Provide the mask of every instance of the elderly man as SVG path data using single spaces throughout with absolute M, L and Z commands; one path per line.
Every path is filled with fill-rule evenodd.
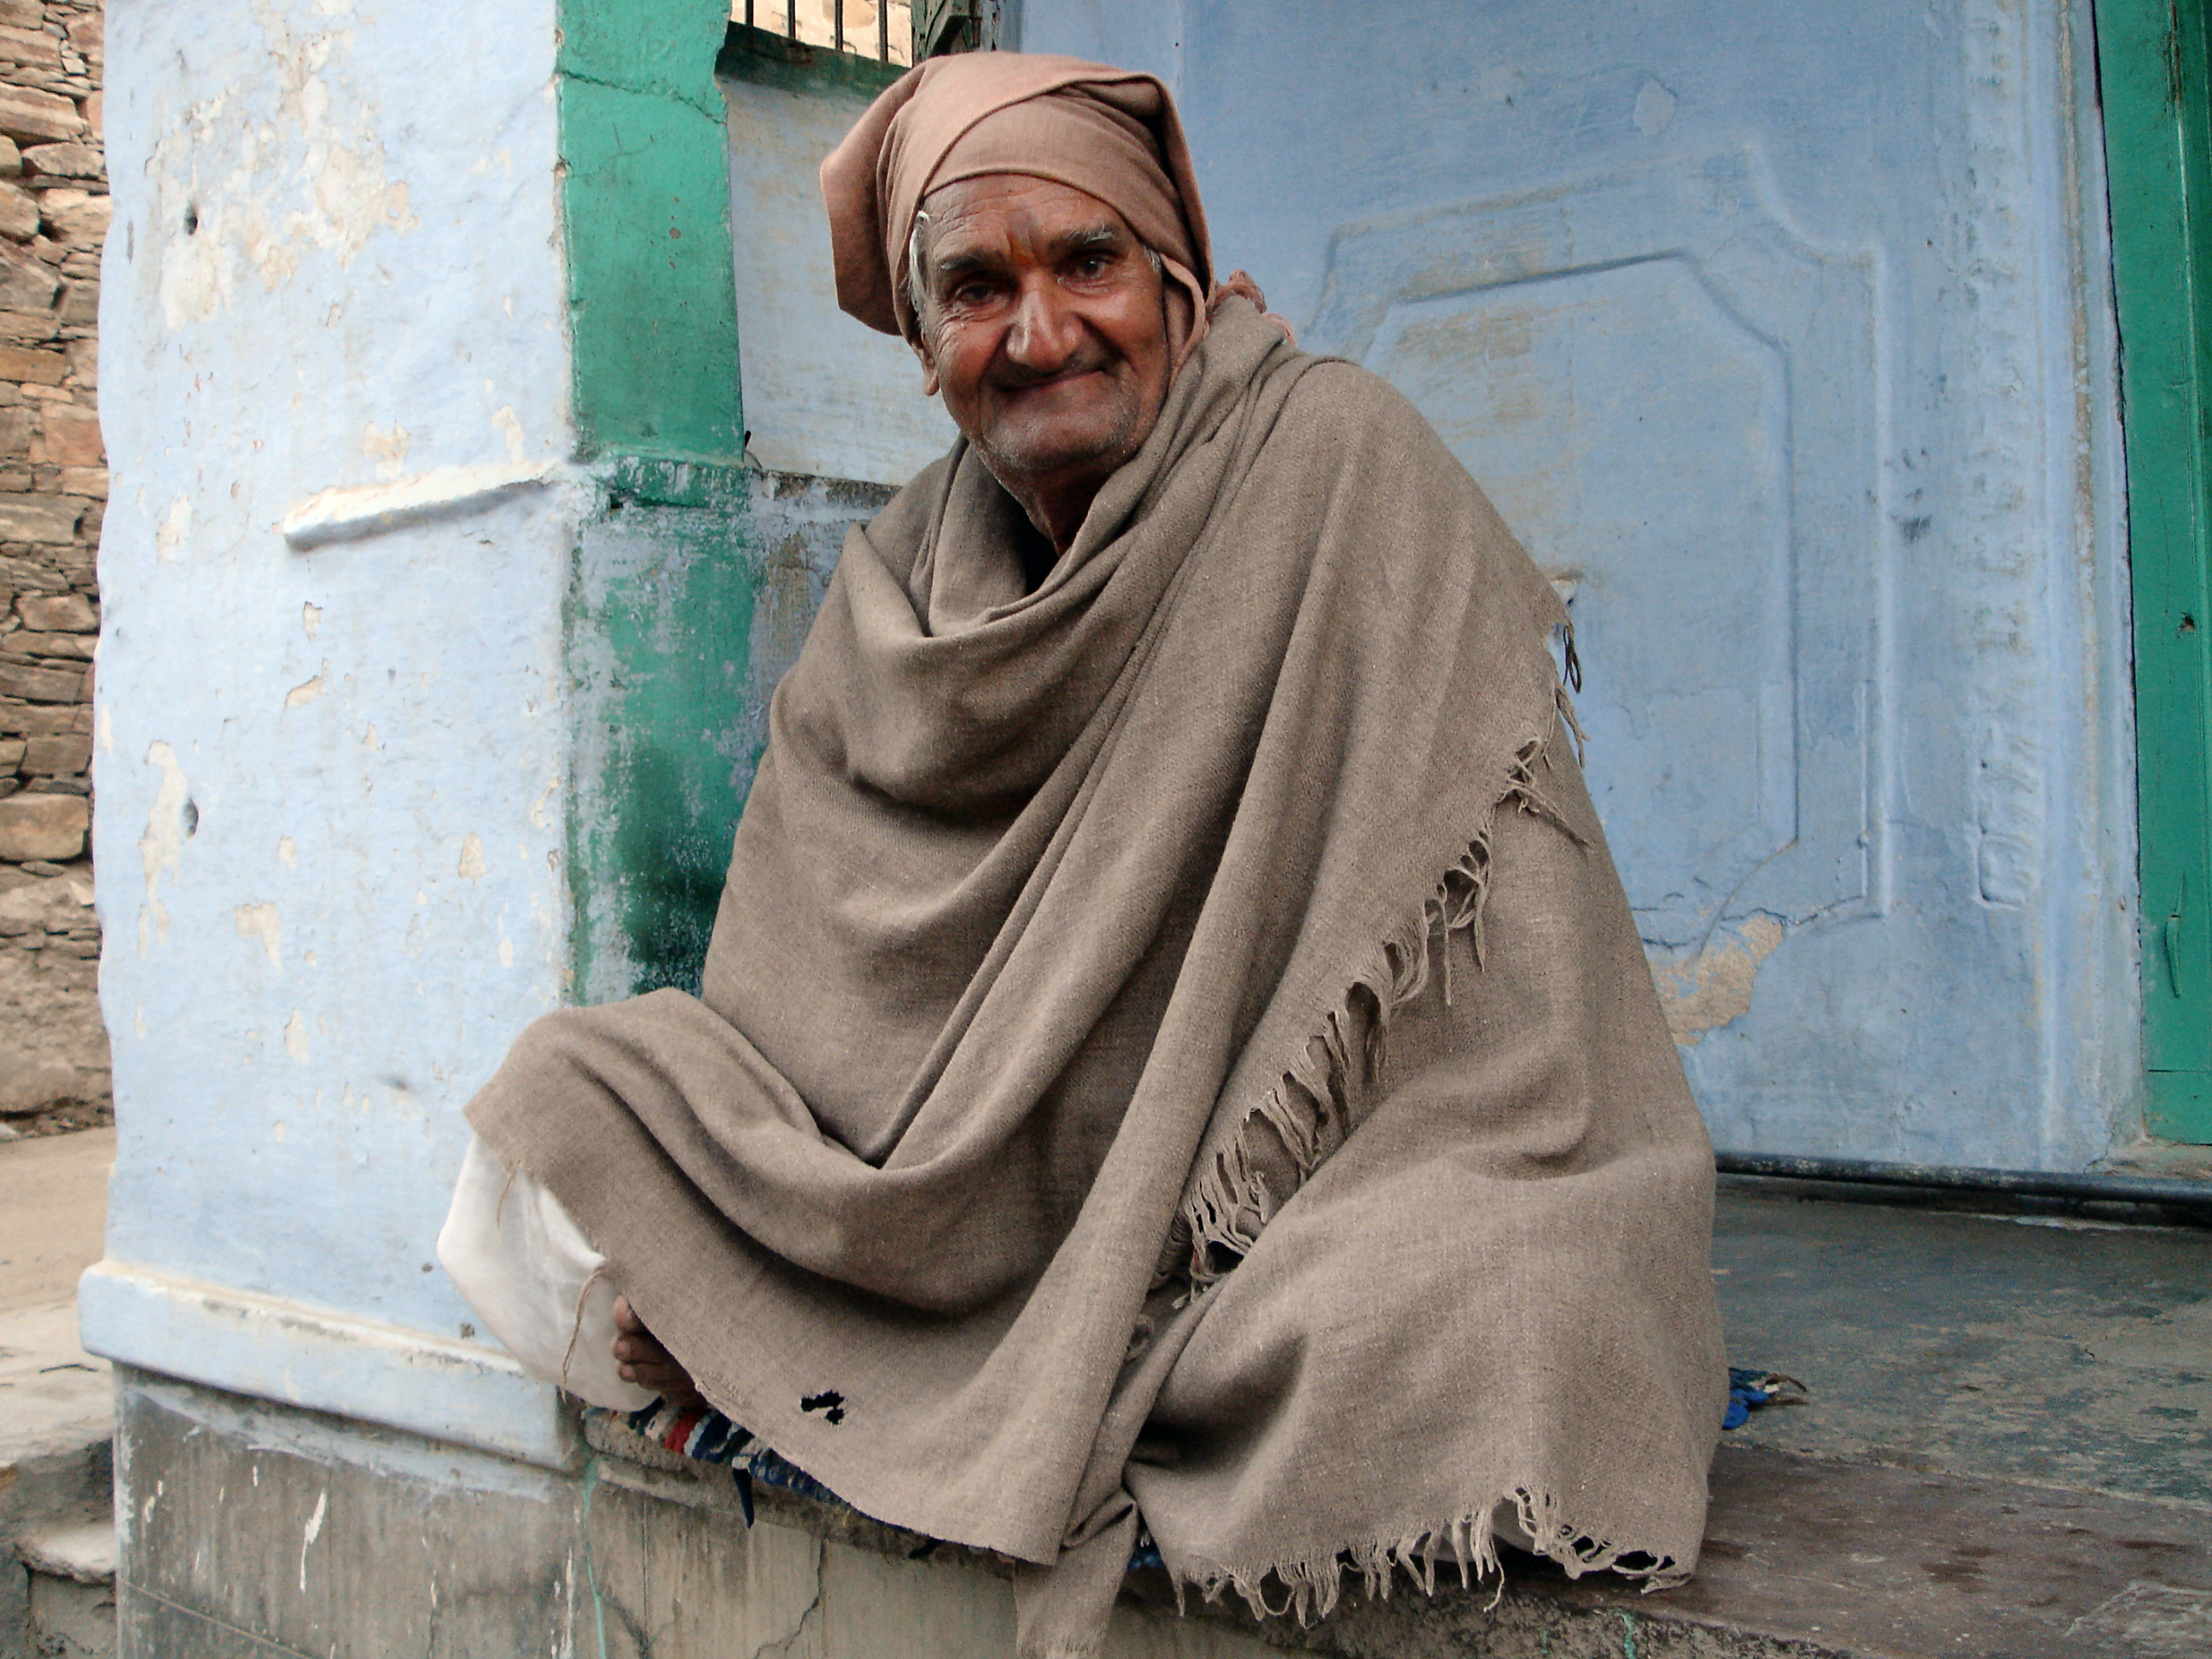
M 470 1107 L 476 1142 L 441 1248 L 454 1278 L 526 1365 L 603 1404 L 710 1406 L 870 1516 L 1014 1558 L 1024 1656 L 1090 1655 L 1141 1536 L 1179 1582 L 1326 1613 L 1346 1571 L 1494 1571 L 1501 1536 L 1562 1562 L 1677 1581 L 1694 1566 L 1725 1381 L 1708 1273 L 1711 1157 L 1572 754 L 1549 641 L 1565 611 L 1474 484 L 1407 402 L 1358 368 L 1298 353 L 1241 276 L 1218 286 L 1186 146 L 1166 91 L 1152 78 L 1063 59 L 984 54 L 928 63 L 885 92 L 822 170 L 844 307 L 909 341 L 962 439 L 848 542 L 820 617 L 773 703 L 769 747 L 741 823 L 702 987 L 539 1021 Z

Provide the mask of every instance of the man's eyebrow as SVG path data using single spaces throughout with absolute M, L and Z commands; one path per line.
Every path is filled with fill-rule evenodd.
M 957 275 L 987 267 L 993 262 L 984 252 L 975 250 L 950 252 L 933 258 L 929 262 L 931 270 L 940 275 Z
M 1054 239 L 1048 248 L 1050 257 L 1059 259 L 1089 252 L 1112 252 L 1120 251 L 1128 244 L 1127 234 L 1120 227 L 1110 224 L 1101 224 L 1093 227 L 1071 231 Z
M 1089 252 L 1118 252 L 1128 244 L 1128 234 L 1120 227 L 1107 222 L 1063 233 L 1048 244 L 1048 255 L 1055 260 Z M 939 277 L 957 276 L 994 267 L 1001 262 L 981 249 L 955 250 L 929 259 L 930 270 Z

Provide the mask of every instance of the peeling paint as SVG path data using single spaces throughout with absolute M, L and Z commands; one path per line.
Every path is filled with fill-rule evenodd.
M 325 1489 L 319 1497 L 315 1510 L 305 1527 L 299 1565 L 299 1587 L 303 1593 L 307 1588 L 307 1561 L 309 1550 L 318 1538 L 328 1510 L 328 1492 Z
M 170 744 L 158 739 L 149 745 L 147 763 L 160 769 L 161 775 L 139 846 L 147 896 L 140 914 L 138 950 L 143 959 L 155 942 L 166 942 L 169 915 L 158 898 L 158 882 L 165 872 L 175 882 L 185 833 L 185 811 L 189 803 L 189 785 Z
M 355 39 L 350 29 L 296 35 L 274 6 L 263 0 L 254 10 L 266 40 L 265 70 L 246 88 L 228 88 L 195 104 L 156 147 L 151 164 L 161 213 L 159 289 L 162 319 L 173 331 L 228 310 L 245 276 L 255 276 L 268 292 L 288 283 L 311 253 L 326 252 L 348 266 L 380 229 L 403 235 L 420 228 L 404 181 L 390 179 L 386 148 L 375 125 L 380 111 L 339 72 Z M 235 158 L 235 165 L 216 178 L 200 176 L 198 158 L 217 155 Z M 273 96 L 273 109 L 246 94 L 263 87 Z
M 309 602 L 302 605 L 302 626 L 306 635 L 311 641 L 316 637 L 324 608 Z
M 284 1029 L 283 1038 L 286 1054 L 294 1060 L 305 1061 L 310 1058 L 310 1043 L 308 1030 L 303 1014 L 295 1009 Z
M 297 855 L 295 844 L 292 837 L 288 835 L 280 836 L 277 844 L 276 854 L 279 863 L 287 867 L 296 867 Z
M 405 459 L 411 442 L 411 434 L 395 421 L 387 430 L 371 423 L 365 428 L 362 452 L 374 465 L 377 476 L 383 479 L 397 479 L 404 471 Z
M 1753 916 L 1744 926 L 1739 938 L 1708 944 L 1682 961 L 1653 963 L 1654 977 L 1673 1039 L 1680 1047 L 1694 1047 L 1705 1032 L 1727 1025 L 1748 1012 L 1759 968 L 1784 940 L 1784 924 L 1771 916 Z
M 270 903 L 252 903 L 237 907 L 234 914 L 236 928 L 240 936 L 258 939 L 263 945 L 271 965 L 281 971 L 281 927 L 278 907 Z
M 465 836 L 457 866 L 457 873 L 461 878 L 473 881 L 481 880 L 487 873 L 481 836 L 473 831 Z
M 320 671 L 312 678 L 291 689 L 285 697 L 284 706 L 288 708 L 298 707 L 313 702 L 320 696 L 325 690 L 328 672 L 328 665 L 325 661 Z
M 548 779 L 544 788 L 533 802 L 528 811 L 528 821 L 533 828 L 543 829 L 549 827 L 550 821 L 547 815 L 547 808 L 561 785 L 561 777 L 556 775 Z
M 188 496 L 179 495 L 173 500 L 156 532 L 155 539 L 158 556 L 164 562 L 173 562 L 189 530 L 192 514 L 191 501 Z
M 1657 79 L 1647 79 L 1639 92 L 1633 106 L 1634 119 L 1639 130 L 1648 137 L 1656 137 L 1663 132 L 1672 125 L 1678 100 L 1674 93 Z
M 492 415 L 493 422 L 504 436 L 510 464 L 519 466 L 526 464 L 527 445 L 520 422 L 511 404 L 502 404 Z

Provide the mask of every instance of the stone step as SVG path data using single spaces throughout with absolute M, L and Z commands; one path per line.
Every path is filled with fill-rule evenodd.
M 29 1577 L 26 1651 L 44 1659 L 114 1659 L 118 1645 L 117 1597 L 112 1583 L 88 1583 L 74 1578 L 33 1572 Z
M 115 1576 L 118 1553 L 118 1532 L 112 1518 L 41 1525 L 27 1529 L 15 1540 L 18 1555 L 30 1573 L 68 1579 L 88 1585 L 112 1585 Z
M 112 1659 L 118 1646 L 117 1604 L 114 1586 L 118 1552 L 117 1529 L 112 1518 L 50 1522 L 27 1529 L 15 1539 L 15 1553 L 27 1571 L 26 1650 L 43 1659 Z
M 11 1425 L 0 1424 L 0 1659 L 112 1653 L 113 1577 L 117 1541 L 112 1516 L 112 1442 L 104 1409 L 95 1419 L 70 1424 L 48 1420 L 37 1425 L 27 1447 L 12 1443 Z M 104 1628 L 108 1646 L 85 1645 Z M 79 1570 L 94 1572 L 94 1583 L 79 1577 Z
M 1271 1644 L 1347 1659 L 1610 1659 L 1621 1655 L 1722 1659 L 2203 1659 L 2212 1655 L 2212 1512 L 2198 1505 L 2144 1501 L 2051 1486 L 1724 1445 L 1714 1462 L 1712 1507 L 1698 1574 L 1688 1585 L 1652 1595 L 1612 1573 L 1570 1579 L 1553 1565 L 1515 1554 L 1504 1582 L 1459 1589 L 1447 1571 L 1431 1597 L 1400 1578 L 1383 1598 L 1349 1592 L 1330 1619 L 1309 1630 L 1285 1619 L 1262 1622 Z M 617 1420 L 595 1415 L 586 1425 L 606 1504 L 620 1492 L 660 1503 L 632 1507 L 617 1547 L 599 1561 L 600 1589 L 619 1601 L 624 1585 L 665 1573 L 682 1506 L 717 1510 L 730 1540 L 744 1538 L 738 1498 L 720 1473 L 633 1437 Z M 761 1516 L 902 1562 L 924 1555 L 927 1541 L 790 1494 L 757 1488 L 752 1499 Z M 1245 1608 L 1185 1598 L 1185 1613 L 1223 1631 L 1255 1632 Z M 1158 1616 L 1173 1613 L 1177 1598 L 1162 1574 L 1133 1575 L 1130 1596 Z M 908 1577 L 906 1617 L 945 1589 Z M 1218 1659 L 1257 1654 L 1254 1644 L 1188 1649 Z M 995 1593 L 971 1570 L 969 1599 Z M 951 1567 L 956 1551 L 927 1549 L 927 1560 Z

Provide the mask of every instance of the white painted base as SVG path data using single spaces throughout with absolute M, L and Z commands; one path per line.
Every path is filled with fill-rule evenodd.
M 527 1376 L 512 1359 L 495 1351 L 110 1260 L 88 1269 L 80 1284 L 79 1321 L 84 1348 L 112 1361 L 233 1392 L 327 1412 L 560 1471 L 577 1467 L 581 1449 L 574 1409 L 556 1389 Z

